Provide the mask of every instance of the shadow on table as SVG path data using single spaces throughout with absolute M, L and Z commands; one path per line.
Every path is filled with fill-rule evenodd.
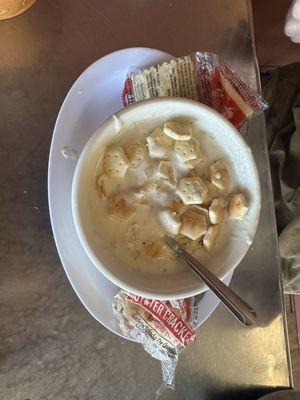
M 160 400 L 201 400 L 205 399 L 214 400 L 257 400 L 261 399 L 265 395 L 279 391 L 283 389 L 288 393 L 292 392 L 292 390 L 286 390 L 286 388 L 277 387 L 275 388 L 263 386 L 259 387 L 251 387 L 247 389 L 244 388 L 236 389 L 231 388 L 227 390 L 218 391 L 210 390 L 208 392 L 200 385 L 197 390 L 194 386 L 192 390 L 188 390 L 183 393 L 181 390 L 171 391 L 166 391 Z
M 223 394 L 219 393 L 212 397 L 211 398 L 212 400 L 216 400 L 221 398 L 223 400 L 257 400 L 266 395 L 275 391 L 281 390 L 287 388 L 276 387 L 278 388 L 262 387 L 255 387 L 251 388 L 247 389 L 249 390 L 241 389 L 232 390 L 225 391 Z

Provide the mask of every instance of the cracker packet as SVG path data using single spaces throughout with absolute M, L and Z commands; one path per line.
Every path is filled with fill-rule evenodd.
M 227 118 L 238 130 L 255 114 L 268 108 L 268 104 L 260 95 L 249 87 L 230 66 L 221 59 L 217 54 L 198 51 L 190 55 L 170 60 L 158 65 L 152 66 L 141 71 L 136 71 L 130 74 L 126 79 L 122 95 L 122 101 L 124 106 L 143 100 L 155 97 L 162 97 L 171 96 L 182 97 L 194 100 L 210 106 Z
M 120 290 L 115 297 L 113 301 L 113 311 L 117 319 L 122 332 L 128 339 L 134 340 L 142 345 L 145 350 L 153 357 L 161 361 L 162 371 L 162 386 L 157 392 L 157 397 L 159 397 L 163 390 L 168 388 L 175 389 L 175 371 L 179 354 L 189 343 L 194 341 L 196 337 L 195 329 L 197 325 L 198 306 L 197 305 L 196 297 L 186 299 L 165 301 L 147 298 L 124 291 Z

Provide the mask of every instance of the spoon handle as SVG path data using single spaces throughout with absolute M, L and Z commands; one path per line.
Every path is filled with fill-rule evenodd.
M 239 321 L 245 325 L 249 326 L 254 324 L 257 316 L 255 310 L 251 307 L 226 285 L 203 265 L 199 261 L 183 248 L 180 248 L 180 252 L 176 254 L 178 254 L 189 266 L 196 275 L 201 278 L 206 285 L 211 289 L 222 302 L 232 313 Z

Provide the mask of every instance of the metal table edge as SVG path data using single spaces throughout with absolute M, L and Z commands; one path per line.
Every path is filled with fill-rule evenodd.
M 287 320 L 286 312 L 284 304 L 284 296 L 282 279 L 280 261 L 278 240 L 276 240 L 276 262 L 279 285 L 280 293 L 280 298 L 282 317 L 286 347 L 286 353 L 288 368 L 289 380 L 290 388 L 294 388 L 294 384 L 292 372 L 292 366 L 288 333 Z M 262 92 L 260 76 L 256 50 L 255 37 L 253 19 L 253 13 L 252 4 L 251 0 L 247 0 L 248 13 L 249 23 L 253 57 L 255 65 L 255 71 L 258 89 L 260 93 Z M 267 172 L 268 176 L 269 191 L 272 196 L 272 222 L 274 225 L 277 233 L 275 207 L 274 203 L 272 181 L 270 167 L 269 152 L 266 156 L 268 160 Z M 264 133 L 262 136 L 263 144 L 265 148 L 268 148 L 267 144 L 266 135 L 266 125 L 265 118 L 261 118 L 261 122 L 263 126 Z

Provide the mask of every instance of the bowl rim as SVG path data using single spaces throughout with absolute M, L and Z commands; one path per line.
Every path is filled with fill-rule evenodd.
M 79 157 L 75 170 L 72 183 L 71 200 L 72 215 L 75 228 L 81 243 L 85 251 L 95 266 L 106 278 L 119 287 L 127 291 L 146 297 L 164 300 L 170 300 L 191 297 L 199 294 L 207 290 L 206 285 L 202 289 L 180 290 L 169 295 L 144 290 L 124 282 L 107 269 L 98 258 L 90 246 L 82 225 L 77 199 L 80 177 L 84 167 L 87 156 L 92 148 L 97 137 L 107 128 L 115 123 L 115 118 L 121 118 L 124 114 L 145 106 L 145 104 L 173 102 L 178 103 L 178 102 L 192 105 L 205 110 L 230 129 L 244 148 L 250 149 L 249 157 L 251 160 L 251 165 L 257 185 L 257 190 L 256 194 L 257 202 L 255 221 L 252 225 L 253 229 L 252 240 L 247 242 L 247 250 L 237 258 L 229 270 L 219 277 L 222 281 L 227 276 L 234 271 L 248 252 L 254 240 L 257 230 L 260 217 L 261 205 L 261 186 L 256 163 L 254 159 L 252 151 L 245 139 L 235 127 L 222 115 L 212 108 L 202 103 L 189 99 L 178 97 L 158 97 L 140 101 L 130 105 L 120 110 L 109 117 L 98 127 L 86 143 Z

